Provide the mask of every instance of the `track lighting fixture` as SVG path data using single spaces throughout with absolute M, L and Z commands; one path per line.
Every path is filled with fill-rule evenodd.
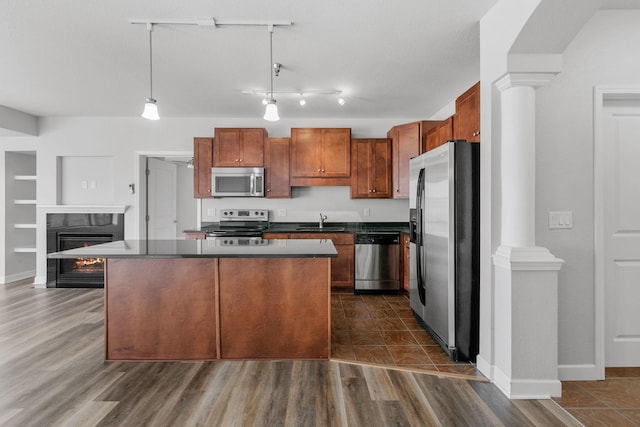
M 338 102 L 341 106 L 345 104 L 345 99 L 341 97 L 339 99 L 338 97 Z
M 150 96 L 146 100 L 143 112 L 141 116 L 144 118 L 151 120 L 159 120 L 159 116 L 157 106 L 157 101 L 153 97 L 153 77 L 152 54 L 152 42 L 153 24 L 148 22 L 147 27 L 149 34 L 149 63 L 150 77 L 149 81 L 150 85 Z
M 299 104 L 302 106 L 306 105 L 306 100 L 304 96 L 305 95 L 301 93 L 300 96 Z
M 268 97 L 264 115 L 263 118 L 268 121 L 277 121 L 280 119 L 278 113 L 276 102 L 273 96 L 273 80 L 274 74 L 277 76 L 280 70 L 281 64 L 273 62 L 273 31 L 274 29 L 272 25 L 268 25 L 269 37 L 270 53 L 270 92 Z

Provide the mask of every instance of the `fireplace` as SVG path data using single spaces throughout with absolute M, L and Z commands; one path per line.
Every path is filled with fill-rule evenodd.
M 47 213 L 47 252 L 49 253 L 120 240 L 124 239 L 124 215 L 117 213 L 78 213 Z M 100 288 L 104 286 L 104 258 L 78 258 L 76 259 L 47 259 L 47 286 L 65 288 Z
M 104 283 L 104 258 L 79 258 L 75 259 L 57 259 L 56 280 L 57 287 L 95 287 L 102 287 Z M 57 238 L 57 250 L 60 251 L 94 245 L 113 241 L 113 234 L 68 233 L 58 233 Z

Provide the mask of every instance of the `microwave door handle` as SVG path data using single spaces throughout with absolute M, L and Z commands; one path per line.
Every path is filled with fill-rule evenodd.
M 253 173 L 250 177 L 250 193 L 251 195 L 255 195 L 256 177 Z

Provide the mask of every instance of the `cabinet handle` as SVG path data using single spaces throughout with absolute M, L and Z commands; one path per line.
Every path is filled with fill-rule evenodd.
M 323 174 L 325 171 L 325 169 L 322 169 Z
M 400 190 L 398 189 L 395 191 L 398 193 L 400 193 Z
M 478 136 L 480 135 L 480 131 L 475 131 L 477 132 L 473 132 L 472 136 Z
M 321 169 L 317 169 L 317 172 L 321 172 Z
M 374 193 L 377 191 L 375 189 L 371 191 Z

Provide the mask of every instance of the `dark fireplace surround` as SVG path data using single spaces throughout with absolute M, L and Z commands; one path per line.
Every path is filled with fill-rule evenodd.
M 124 214 L 102 213 L 47 213 L 47 253 L 121 240 L 124 238 Z M 104 286 L 104 258 L 78 258 L 76 259 L 47 259 L 47 287 L 70 288 L 100 288 Z

